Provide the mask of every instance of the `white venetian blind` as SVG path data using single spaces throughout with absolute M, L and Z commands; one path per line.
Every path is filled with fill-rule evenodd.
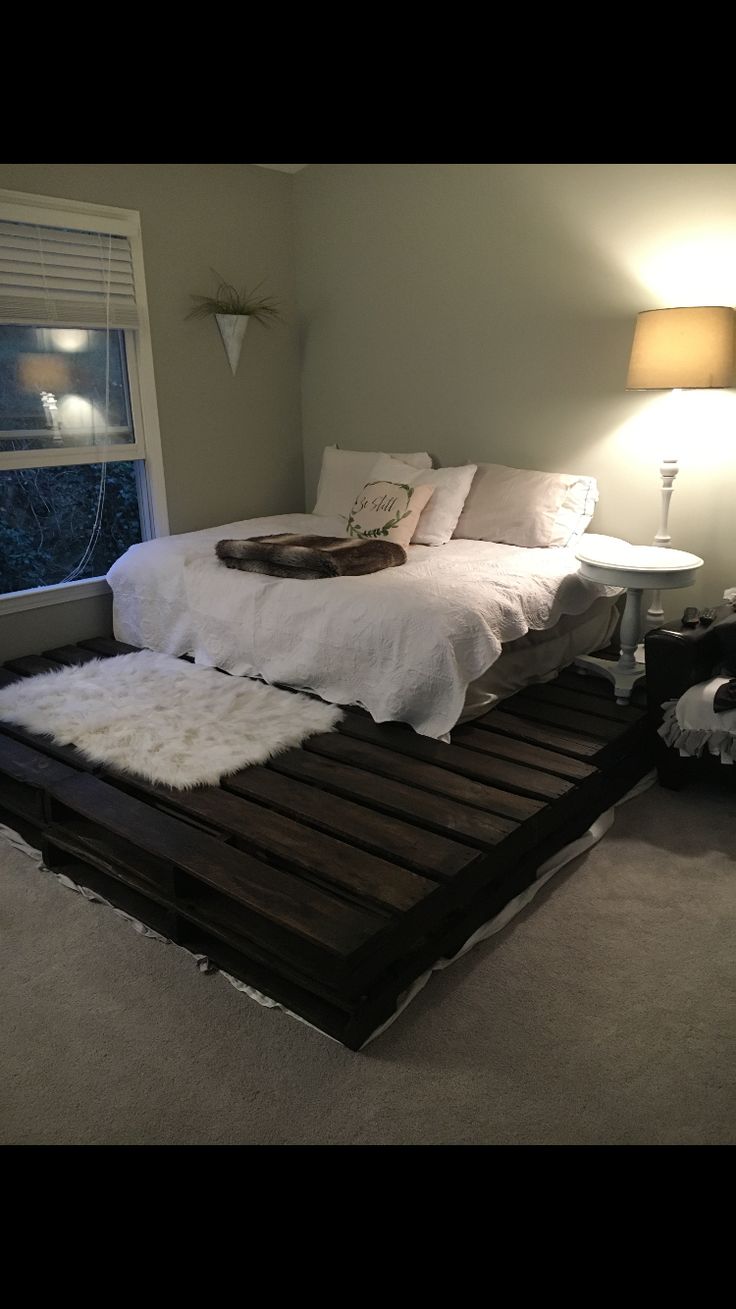
M 129 239 L 123 236 L 58 228 L 30 223 L 2 221 L 0 225 L 0 323 L 60 326 L 132 328 L 138 325 L 132 258 Z

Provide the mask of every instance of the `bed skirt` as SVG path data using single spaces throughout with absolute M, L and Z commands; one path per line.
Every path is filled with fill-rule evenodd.
M 459 723 L 467 722 L 487 712 L 499 701 L 507 698 L 531 684 L 549 681 L 579 656 L 606 648 L 621 621 L 618 600 L 600 596 L 583 614 L 563 616 L 551 629 L 528 632 L 525 636 L 504 645 L 500 656 L 483 675 L 469 685 Z

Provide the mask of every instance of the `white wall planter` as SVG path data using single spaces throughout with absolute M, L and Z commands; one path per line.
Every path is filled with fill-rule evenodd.
M 233 376 L 236 373 L 244 337 L 249 321 L 249 315 L 217 314 L 216 319 L 223 341 Z

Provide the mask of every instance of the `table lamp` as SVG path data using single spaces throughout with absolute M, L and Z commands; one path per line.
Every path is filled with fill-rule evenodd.
M 671 390 L 724 388 L 736 385 L 736 310 L 725 306 L 665 308 L 643 311 L 638 314 L 632 346 L 626 390 Z M 660 526 L 652 544 L 667 547 L 672 542 L 667 526 L 674 481 L 679 469 L 677 457 L 664 457 L 660 469 L 662 479 Z M 664 619 L 659 592 L 653 592 L 647 618 L 651 626 L 660 626 Z

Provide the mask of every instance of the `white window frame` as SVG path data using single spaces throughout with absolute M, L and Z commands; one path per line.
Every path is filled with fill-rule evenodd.
M 138 211 L 0 189 L 0 219 L 83 230 L 99 230 L 127 237 L 130 243 L 140 326 L 124 332 L 129 387 L 135 442 L 130 444 L 15 452 L 0 452 L 0 471 L 16 467 L 47 467 L 101 462 L 101 457 L 116 461 L 133 460 L 137 463 L 137 486 L 143 540 L 169 535 L 169 526 L 143 257 L 140 215 Z M 0 595 L 0 614 L 111 593 L 103 576 Z

